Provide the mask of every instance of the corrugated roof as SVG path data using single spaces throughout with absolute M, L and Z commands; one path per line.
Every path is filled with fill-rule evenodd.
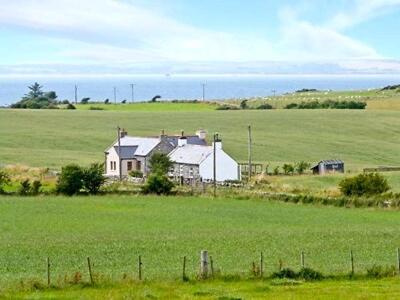
M 206 158 L 213 153 L 213 146 L 208 146 L 196 145 L 186 144 L 185 146 L 179 147 L 172 151 L 169 155 L 171 161 L 178 163 L 187 164 L 198 165 Z
M 134 155 L 145 156 L 151 152 L 160 142 L 160 138 L 140 137 L 134 137 L 126 136 L 120 139 L 121 146 L 131 146 L 137 147 L 137 148 Z M 116 141 L 113 146 L 119 147 L 118 146 L 118 141 Z
M 343 164 L 345 163 L 341 160 L 331 159 L 333 160 L 323 160 L 318 163 L 310 168 L 312 169 L 317 168 L 320 164 L 329 165 L 339 164 Z

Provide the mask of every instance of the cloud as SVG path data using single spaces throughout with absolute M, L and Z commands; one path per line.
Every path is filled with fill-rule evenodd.
M 340 30 L 346 29 L 353 26 L 364 22 L 370 19 L 378 17 L 386 14 L 391 12 L 392 10 L 400 8 L 400 0 L 356 0 L 354 4 L 355 7 L 345 12 L 341 12 L 332 17 L 332 19 L 328 22 L 327 26 L 333 29 Z

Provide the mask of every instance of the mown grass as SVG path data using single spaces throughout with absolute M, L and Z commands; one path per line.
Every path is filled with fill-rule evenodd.
M 348 274 L 350 270 L 349 251 L 354 251 L 356 273 L 361 274 L 374 265 L 396 265 L 396 249 L 400 244 L 400 234 L 396 227 L 400 220 L 399 212 L 393 210 L 351 209 L 298 205 L 260 200 L 213 199 L 209 198 L 122 196 L 84 197 L 4 197 L 0 197 L 0 263 L 1 269 L 0 286 L 5 287 L 32 280 L 46 282 L 46 257 L 50 257 L 53 282 L 63 281 L 65 276 L 72 277 L 77 272 L 81 272 L 83 281 L 88 282 L 86 257 L 90 256 L 93 263 L 93 271 L 113 281 L 120 280 L 124 274 L 137 279 L 137 257 L 142 256 L 144 278 L 148 280 L 175 280 L 181 278 L 183 256 L 188 256 L 187 273 L 192 280 L 198 272 L 199 251 L 206 248 L 214 258 L 214 268 L 224 274 L 235 274 L 249 276 L 252 262 L 258 262 L 261 250 L 265 254 L 265 276 L 277 270 L 281 259 L 284 267 L 300 269 L 300 252 L 305 251 L 306 265 L 326 274 Z
M 339 281 L 334 280 L 328 281 L 308 283 L 288 281 L 235 281 L 231 282 L 219 281 L 213 281 L 181 283 L 175 281 L 159 282 L 129 283 L 111 286 L 97 287 L 87 287 L 83 289 L 79 287 L 74 287 L 60 290 L 54 289 L 13 293 L 2 293 L 6 297 L 24 299 L 144 299 L 214 299 L 223 300 L 246 299 L 398 299 L 400 295 L 399 278 L 379 280 L 361 280 Z
M 244 162 L 247 158 L 247 126 L 251 123 L 253 134 L 253 160 L 272 166 L 301 161 L 317 162 L 322 159 L 340 158 L 344 160 L 347 170 L 358 171 L 365 167 L 381 165 L 395 166 L 400 164 L 398 157 L 400 146 L 395 137 L 400 133 L 400 112 L 380 111 L 298 110 L 246 111 L 169 112 L 136 112 L 43 110 L 39 111 L 29 110 L 0 110 L 0 165 L 20 163 L 31 166 L 57 168 L 72 162 L 83 164 L 104 160 L 104 151 L 115 139 L 117 125 L 126 128 L 131 136 L 157 135 L 163 128 L 169 133 L 179 134 L 181 130 L 191 134 L 201 127 L 209 131 L 209 137 L 214 132 L 219 132 L 223 140 L 224 149 L 236 159 Z

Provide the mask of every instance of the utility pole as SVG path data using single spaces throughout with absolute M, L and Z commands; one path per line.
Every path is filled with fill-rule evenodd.
M 131 88 L 131 102 L 134 103 L 135 96 L 135 92 L 134 87 L 135 89 L 135 84 L 130 84 Z
M 248 181 L 252 180 L 251 179 L 252 173 L 252 140 L 251 129 L 251 125 L 249 125 L 248 128 Z
M 75 104 L 77 104 L 78 100 L 78 87 L 75 83 L 75 95 L 74 93 L 75 97 Z
M 274 88 L 272 91 L 274 98 L 276 95 L 276 90 Z
M 118 141 L 118 148 L 119 164 L 119 180 L 122 181 L 122 167 L 121 150 L 121 130 L 119 126 L 117 127 Z
M 205 88 L 206 84 L 204 83 L 202 83 L 202 101 L 205 101 Z
M 216 168 L 216 143 L 218 139 L 218 135 L 216 132 L 213 137 L 213 193 L 214 199 L 216 196 L 216 187 L 217 183 Z
M 116 105 L 117 101 L 117 88 L 115 87 L 113 88 L 114 96 L 114 102 Z

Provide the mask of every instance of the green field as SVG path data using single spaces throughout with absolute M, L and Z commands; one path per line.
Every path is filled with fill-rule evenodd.
M 2 196 L 0 200 L 0 264 L 2 271 L 0 286 L 18 286 L 21 280 L 27 283 L 34 280 L 45 283 L 46 257 L 51 257 L 53 282 L 60 284 L 80 271 L 83 275 L 82 281 L 88 281 L 86 257 L 91 256 L 94 272 L 112 281 L 119 281 L 125 273 L 132 278 L 137 277 L 137 256 L 142 255 L 144 278 L 150 280 L 161 279 L 165 280 L 178 279 L 182 276 L 182 256 L 188 256 L 187 272 L 192 279 L 197 275 L 199 251 L 206 248 L 213 257 L 215 269 L 224 274 L 234 274 L 249 275 L 253 261 L 258 262 L 260 251 L 265 253 L 265 274 L 269 275 L 278 269 L 278 263 L 281 259 L 284 266 L 300 269 L 300 251 L 305 251 L 306 265 L 327 274 L 346 274 L 350 271 L 349 250 L 354 251 L 356 273 L 363 274 L 374 265 L 396 265 L 396 249 L 400 244 L 400 234 L 398 227 L 400 216 L 397 211 L 337 208 L 287 204 L 260 200 L 250 200 L 172 197 L 115 196 L 93 197 L 49 197 L 23 198 Z
M 169 133 L 179 133 L 182 129 L 189 134 L 200 128 L 208 129 L 209 135 L 217 130 L 222 138 L 226 151 L 239 161 L 245 161 L 247 157 L 247 125 L 252 123 L 254 144 L 253 151 L 253 160 L 272 165 L 302 161 L 316 162 L 322 159 L 340 158 L 345 161 L 347 170 L 359 170 L 365 167 L 383 165 L 396 166 L 400 164 L 399 158 L 400 146 L 396 138 L 400 131 L 400 112 L 392 111 L 307 110 L 241 111 L 173 112 L 118 112 L 114 111 L 18 110 L 0 110 L 0 164 L 23 164 L 31 166 L 59 168 L 63 165 L 73 162 L 85 164 L 95 161 L 103 161 L 104 157 L 103 150 L 115 140 L 117 125 L 126 128 L 131 135 L 158 135 L 163 128 Z
M 60 290 L 54 289 L 39 291 L 29 291 L 9 294 L 5 292 L 4 297 L 28 299 L 139 299 L 187 299 L 218 300 L 251 299 L 353 299 L 398 299 L 400 295 L 399 279 L 374 280 L 328 281 L 313 283 L 274 281 L 252 281 L 224 282 L 218 281 L 189 283 L 167 282 L 149 282 L 141 283 L 129 282 L 125 284 L 95 288 L 87 287 L 83 289 L 79 287 Z

